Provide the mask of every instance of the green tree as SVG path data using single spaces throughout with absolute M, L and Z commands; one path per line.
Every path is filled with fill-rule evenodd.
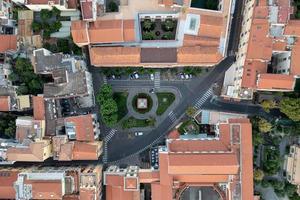
M 108 99 L 104 101 L 101 105 L 101 114 L 104 116 L 108 116 L 116 113 L 118 110 L 116 102 L 112 99 Z
M 108 5 L 108 8 L 109 12 L 118 12 L 118 6 L 116 2 L 114 1 L 110 1 Z
M 143 38 L 143 40 L 155 40 L 156 39 L 156 35 L 155 35 L 154 31 L 149 31 L 151 32 L 144 32 L 142 36 Z
M 262 118 L 260 118 L 258 122 L 258 127 L 260 132 L 265 133 L 270 132 L 272 129 L 272 124 L 270 123 L 266 120 Z
M 280 111 L 289 117 L 291 120 L 296 121 L 300 121 L 300 98 L 285 98 L 281 100 L 279 107 Z
M 264 139 L 262 135 L 262 134 L 255 130 L 253 130 L 252 139 L 254 147 L 255 146 L 256 146 L 260 145 L 264 143 Z
M 288 197 L 293 197 L 295 194 L 297 190 L 297 186 L 291 184 L 287 182 L 285 185 L 285 188 L 284 189 Z
M 187 108 L 186 112 L 187 116 L 192 117 L 190 118 L 194 117 L 197 111 L 194 107 L 191 106 Z
M 263 188 L 267 188 L 271 186 L 270 182 L 268 181 L 269 180 L 263 179 L 261 183 L 261 184 Z
M 38 22 L 33 21 L 31 25 L 31 27 L 34 32 L 38 32 L 41 31 L 42 27 L 42 25 Z
M 55 32 L 60 31 L 58 30 L 62 27 L 62 23 L 60 21 L 56 21 L 52 24 L 51 25 L 51 32 Z
M 18 95 L 24 95 L 29 93 L 28 87 L 27 86 L 23 84 L 23 85 L 18 86 L 17 90 L 16 91 Z
M 52 17 L 52 11 L 51 11 L 47 9 L 41 9 L 40 14 L 40 19 L 41 17 L 42 21 L 46 21 L 50 18 Z
M 266 100 L 262 101 L 261 105 L 266 112 L 270 112 L 270 110 L 276 108 L 276 103 L 274 101 L 270 100 Z
M 260 169 L 255 169 L 253 174 L 255 182 L 256 181 L 257 182 L 261 182 L 263 180 L 264 176 L 264 172 Z
M 154 29 L 154 23 L 149 19 L 145 19 L 143 22 L 143 29 L 146 31 L 150 31 Z
M 167 19 L 163 24 L 163 29 L 166 31 L 173 31 L 173 30 L 175 26 L 175 22 L 171 19 Z
M 162 39 L 165 40 L 172 40 L 174 37 L 172 32 L 167 32 L 163 34 Z
M 100 90 L 96 98 L 97 98 L 97 102 L 100 104 L 101 104 L 107 99 L 113 98 L 112 97 L 113 93 L 112 88 L 110 85 L 106 84 L 104 84 L 100 89 Z
M 16 117 L 9 114 L 1 114 L 0 117 L 0 138 L 4 138 L 11 139 L 15 138 L 15 134 L 16 128 L 15 123 Z
M 54 6 L 52 10 L 51 10 L 53 15 L 57 17 L 60 16 L 61 12 L 60 10 L 55 7 Z

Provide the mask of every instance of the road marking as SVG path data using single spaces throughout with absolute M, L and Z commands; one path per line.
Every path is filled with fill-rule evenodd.
M 108 135 L 107 134 L 104 140 L 107 142 L 109 142 L 116 132 L 118 130 L 114 129 L 111 129 Z
M 209 88 L 204 94 L 204 95 L 199 98 L 194 106 L 194 108 L 198 110 L 198 109 L 202 108 L 201 107 L 206 101 L 213 93 L 213 92 L 212 88 Z
M 104 84 L 107 84 L 107 78 L 104 74 L 103 76 L 103 80 Z
M 155 71 L 154 78 L 154 88 L 160 88 L 160 73 L 158 70 L 156 73 Z
M 177 118 L 174 112 L 172 110 L 168 115 L 168 116 L 170 119 L 173 124 L 177 119 Z

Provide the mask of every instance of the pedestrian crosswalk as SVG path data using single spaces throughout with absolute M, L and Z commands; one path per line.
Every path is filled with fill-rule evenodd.
M 109 142 L 116 132 L 118 130 L 114 129 L 111 129 L 109 133 L 106 135 L 105 140 L 107 142 Z
M 168 115 L 168 116 L 170 119 L 173 124 L 177 119 L 177 118 L 174 112 L 172 110 Z
M 213 93 L 213 89 L 211 88 L 209 88 L 204 94 L 204 95 L 199 98 L 198 99 L 195 105 L 194 104 L 194 108 L 198 110 L 198 109 L 202 108 L 201 107 Z
M 104 145 L 103 158 L 103 163 L 107 163 L 108 157 L 107 155 L 108 151 L 107 147 L 107 143 L 108 142 L 104 141 Z
M 107 84 L 107 78 L 104 74 L 103 76 L 103 83 L 106 84 Z
M 154 75 L 154 88 L 160 88 L 160 71 L 156 71 Z

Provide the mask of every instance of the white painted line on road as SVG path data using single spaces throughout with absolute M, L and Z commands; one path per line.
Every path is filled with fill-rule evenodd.
M 206 101 L 213 93 L 213 92 L 212 88 L 209 88 L 204 94 L 203 96 L 199 98 L 194 106 L 195 109 L 200 109 L 201 107 Z
M 168 115 L 168 116 L 173 123 L 177 120 L 177 118 L 173 111 L 171 111 Z

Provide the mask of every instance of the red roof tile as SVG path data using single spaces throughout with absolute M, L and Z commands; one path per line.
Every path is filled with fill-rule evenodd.
M 34 119 L 37 120 L 44 120 L 45 118 L 45 111 L 44 98 L 41 96 L 33 96 L 32 101 L 33 99 L 33 103 Z
M 10 96 L 0 96 L 0 111 L 10 111 Z
M 0 35 L 0 53 L 3 53 L 10 50 L 15 50 L 13 51 L 17 50 L 17 36 L 15 35 Z
M 258 78 L 257 89 L 260 90 L 284 90 L 291 91 L 294 89 L 295 83 L 295 79 L 292 75 L 278 74 L 260 74 Z

